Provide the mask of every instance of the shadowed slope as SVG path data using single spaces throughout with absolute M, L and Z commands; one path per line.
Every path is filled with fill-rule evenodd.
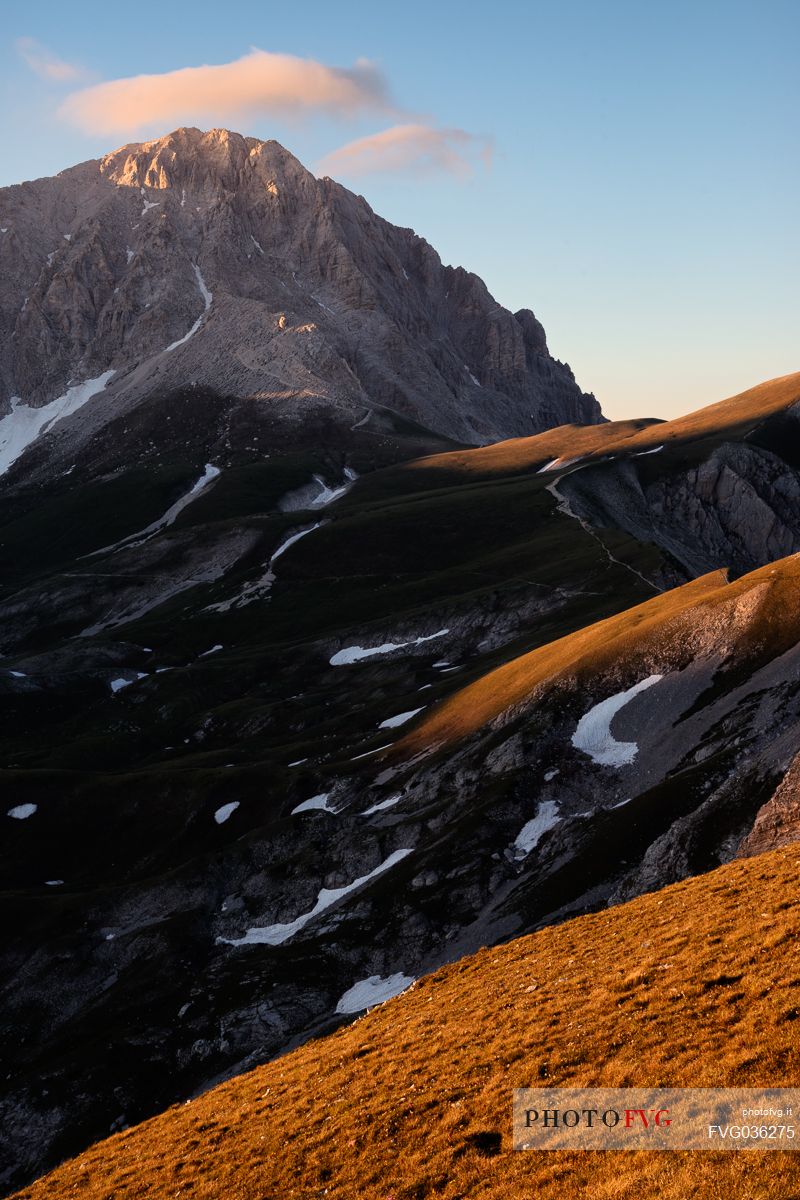
M 797 1086 L 798 1076 L 797 1023 L 800 983 L 796 886 L 800 849 L 794 846 L 728 866 L 600 914 L 583 917 L 475 955 L 421 980 L 410 991 L 348 1027 L 94 1147 L 18 1194 L 19 1200 L 52 1200 L 79 1195 L 87 1200 L 190 1197 L 377 1197 L 412 1200 L 422 1197 L 557 1197 L 591 1195 L 606 1200 L 653 1196 L 674 1200 L 701 1195 L 707 1200 L 794 1195 L 800 1185 L 800 1156 L 792 1154 L 678 1153 L 514 1153 L 510 1148 L 510 1094 L 516 1086 Z
M 794 820 L 779 786 L 800 752 L 800 608 L 795 551 L 800 551 L 800 422 L 795 405 L 764 420 L 754 434 L 726 444 L 719 435 L 646 456 L 607 457 L 539 473 L 563 447 L 553 443 L 542 460 L 488 474 L 382 467 L 449 446 L 407 421 L 331 434 L 324 424 L 306 428 L 307 446 L 286 439 L 266 453 L 248 424 L 227 447 L 228 410 L 220 397 L 198 388 L 160 398 L 111 424 L 76 471 L 8 500 L 2 531 L 6 572 L 2 609 L 3 780 L 15 807 L 36 805 L 32 820 L 3 819 L 4 942 L 0 1015 L 7 1083 L 0 1119 L 0 1187 L 20 1186 L 123 1124 L 132 1124 L 334 1025 L 340 998 L 353 984 L 375 976 L 421 975 L 481 947 L 714 868 L 731 858 L 760 813 L 760 848 Z M 242 941 L 251 929 L 291 923 L 313 909 L 320 890 L 371 879 L 272 949 Z M 657 673 L 664 678 L 614 715 L 612 759 L 574 735 Z M 131 543 L 207 477 L 210 464 L 221 471 L 168 526 L 133 548 Z M 180 460 L 160 440 L 162 399 L 184 444 Z M 715 567 L 751 572 L 770 559 L 785 561 L 729 586 Z M 370 874 L 398 849 L 415 853 L 378 877 Z M 340 497 L 324 507 L 302 508 L 321 488 Z M 407 737 L 389 762 L 376 757 L 389 742 Z M 645 596 L 695 579 L 641 608 Z M 581 436 L 614 439 L 607 425 Z M 444 740 L 441 751 L 407 761 Z

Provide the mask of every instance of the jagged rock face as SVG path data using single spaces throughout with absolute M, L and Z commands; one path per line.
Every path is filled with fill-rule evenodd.
M 713 567 L 727 567 L 737 574 L 800 551 L 800 477 L 794 455 L 800 436 L 800 406 L 794 404 L 778 417 L 765 422 L 762 434 L 750 441 L 726 442 L 708 448 L 707 454 L 689 466 L 679 458 L 664 467 L 662 457 L 626 459 L 581 468 L 558 484 L 562 494 L 568 497 L 572 510 L 598 528 L 620 528 L 638 539 L 654 542 L 672 560 L 676 573 L 663 576 L 665 582 L 691 578 Z
M 789 768 L 771 797 L 759 810 L 751 830 L 739 845 L 738 856 L 747 857 L 789 844 L 800 839 L 800 755 L 794 757 Z
M 362 419 L 372 405 L 386 406 L 452 438 L 473 443 L 532 432 L 561 423 L 602 420 L 595 398 L 582 394 L 568 367 L 550 357 L 541 325 L 527 309 L 514 315 L 497 304 L 479 278 L 459 268 L 445 267 L 434 250 L 411 230 L 394 227 L 376 216 L 365 201 L 329 179 L 318 180 L 280 145 L 219 130 L 182 129 L 157 141 L 128 147 L 47 178 L 0 191 L 0 413 L 8 410 L 12 396 L 36 407 L 62 395 L 69 385 L 113 369 L 116 375 L 98 403 L 115 412 L 152 393 L 195 382 L 232 396 L 257 398 L 271 417 L 299 421 L 311 410 L 334 409 L 344 420 Z

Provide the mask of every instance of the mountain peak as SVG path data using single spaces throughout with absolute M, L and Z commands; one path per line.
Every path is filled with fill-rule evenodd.
M 593 422 L 603 419 L 594 397 L 582 394 L 567 366 L 550 357 L 543 328 L 528 309 L 513 314 L 500 305 L 477 276 L 461 268 L 446 267 L 428 242 L 379 218 L 364 200 L 331 180 L 319 180 L 277 141 L 244 136 L 232 130 L 185 127 L 153 140 L 130 144 L 54 177 L 0 191 L 4 276 L 0 291 L 0 413 L 56 404 L 73 412 L 72 389 L 111 376 L 103 392 L 89 385 L 82 393 L 110 415 L 192 382 L 238 401 L 259 400 L 258 419 L 299 427 L 314 413 L 349 427 L 377 409 L 388 409 L 448 438 L 472 444 L 528 434 L 568 422 Z M 87 425 L 84 408 L 68 422 L 72 429 Z M 28 430 L 48 425 L 45 416 L 24 422 Z
M 162 189 L 186 185 L 194 186 L 212 183 L 233 188 L 241 188 L 251 182 L 261 181 L 276 171 L 289 172 L 295 177 L 310 175 L 298 160 L 277 141 L 248 137 L 222 127 L 204 131 L 193 127 L 181 127 L 161 137 L 144 142 L 127 144 L 104 156 L 100 161 L 100 170 L 103 176 L 118 185 Z

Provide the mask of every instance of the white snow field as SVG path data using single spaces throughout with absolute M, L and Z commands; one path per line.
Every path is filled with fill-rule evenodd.
M 135 672 L 135 678 L 118 677 L 110 681 L 110 691 L 114 694 L 140 680 L 147 677 L 147 673 Z
M 33 815 L 37 810 L 38 806 L 34 803 L 26 803 L 13 807 L 7 813 L 8 816 L 15 819 L 22 820 L 26 819 Z
M 143 529 L 138 535 L 132 535 L 132 537 L 145 537 L 173 524 L 180 513 L 215 479 L 220 475 L 220 469 L 212 464 L 205 464 L 203 473 L 194 483 L 189 490 L 174 503 L 159 519 Z
M 330 793 L 323 793 L 314 796 L 298 805 L 291 811 L 291 815 L 316 810 L 333 813 L 337 810 L 329 806 Z
M 343 478 L 341 483 L 330 485 L 321 474 L 314 474 L 310 482 L 288 492 L 278 502 L 278 508 L 283 512 L 296 512 L 327 507 L 349 492 L 359 477 L 356 471 L 346 465 L 343 470 Z
M 214 818 L 215 822 L 220 825 L 226 822 L 234 812 L 240 805 L 240 801 L 232 801 L 222 806 L 214 812 Z
M 396 728 L 406 723 L 421 712 L 424 711 L 425 705 L 418 708 L 397 714 L 381 722 L 378 727 L 380 729 Z
M 308 924 L 313 918 L 345 896 L 378 876 L 412 853 L 412 849 L 398 849 L 369 873 L 344 886 L 332 889 L 322 888 L 314 906 L 309 912 L 302 914 L 291 922 L 259 927 L 252 927 L 239 939 L 217 938 L 218 942 L 235 946 L 254 944 L 278 945 L 288 940 Z
M 385 643 L 378 646 L 365 648 L 357 645 L 343 648 L 331 657 L 330 664 L 334 666 L 351 664 L 375 656 L 387 654 L 396 650 L 418 645 L 445 636 L 449 631 L 449 627 L 430 635 L 422 636 L 409 641 L 398 643 Z
M 537 473 L 547 473 L 551 471 L 562 469 L 581 461 L 579 457 L 573 458 L 561 458 L 560 457 L 551 460 L 540 468 Z
M 280 543 L 271 556 L 263 574 L 243 587 L 240 592 L 226 600 L 209 605 L 204 611 L 227 612 L 232 609 L 244 607 L 250 604 L 267 598 L 276 578 L 274 564 L 288 548 L 315 530 L 327 523 L 323 521 L 306 527 L 286 536 Z
M 321 527 L 324 522 L 319 522 L 309 526 L 305 527 L 298 531 L 286 536 L 273 553 L 270 560 L 270 567 L 294 544 L 315 530 Z
M 193 502 L 202 491 L 220 475 L 220 469 L 212 464 L 205 464 L 204 472 L 178 500 L 158 518 L 147 526 L 115 543 L 103 547 L 84 556 L 88 558 L 110 553 L 119 549 L 131 549 L 137 547 L 174 523 L 180 513 Z
M 12 412 L 0 419 L 0 475 L 6 472 L 32 442 L 58 422 L 75 412 L 94 396 L 103 390 L 114 374 L 115 370 L 110 370 L 97 377 L 72 386 L 62 396 L 39 408 L 29 407 L 18 397 L 11 397 Z
M 342 995 L 336 1006 L 336 1013 L 349 1014 L 360 1012 L 393 998 L 405 990 L 414 982 L 414 978 L 400 972 L 383 978 L 376 974 L 356 983 Z
M 545 833 L 559 823 L 561 819 L 558 815 L 558 804 L 553 801 L 543 801 L 538 807 L 535 816 L 525 824 L 515 840 L 514 847 L 519 856 L 525 856 L 533 850 Z
M 401 792 L 391 796 L 386 799 L 375 804 L 363 811 L 360 815 L 365 816 L 373 814 L 394 807 L 402 798 Z
M 594 706 L 580 720 L 571 740 L 575 747 L 585 753 L 596 763 L 619 768 L 632 763 L 637 756 L 639 748 L 637 742 L 619 742 L 612 735 L 610 725 L 615 715 L 638 694 L 650 688 L 664 677 L 660 674 L 653 674 L 626 690 L 610 697 Z
M 166 347 L 165 352 L 171 352 L 191 339 L 203 323 L 212 304 L 213 296 L 207 287 L 199 268 L 196 264 L 192 264 L 197 280 L 199 289 L 204 302 L 204 309 L 187 333 Z

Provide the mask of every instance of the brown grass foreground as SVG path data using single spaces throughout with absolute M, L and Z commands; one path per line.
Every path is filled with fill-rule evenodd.
M 267 1200 L 326 1197 L 347 1200 L 420 1200 L 424 1197 L 571 1200 L 585 1196 L 607 1199 L 797 1200 L 800 1195 L 800 1154 L 756 1151 L 646 1153 L 514 1152 L 510 1147 L 513 1086 L 797 1086 L 800 1082 L 798 1051 L 800 1000 L 797 887 L 800 847 L 793 845 L 673 886 L 602 913 L 583 917 L 479 953 L 421 980 L 411 990 L 337 1033 L 236 1079 L 90 1149 L 17 1195 L 19 1200 L 168 1198 Z

